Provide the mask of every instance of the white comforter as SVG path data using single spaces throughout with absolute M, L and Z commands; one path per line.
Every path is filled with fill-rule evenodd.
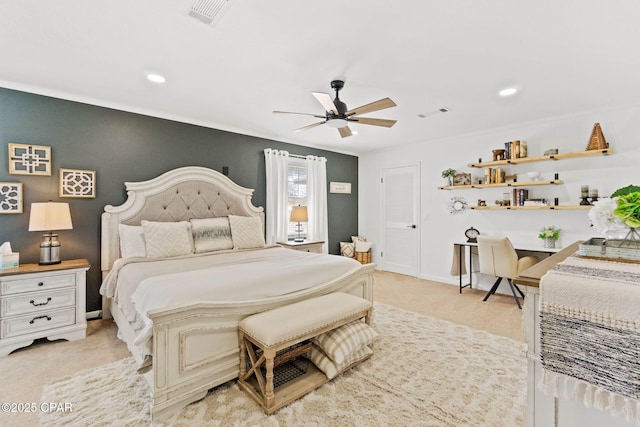
M 147 314 L 153 310 L 177 306 L 181 307 L 204 302 L 237 302 L 275 297 L 314 287 L 351 273 L 362 267 L 357 261 L 345 257 L 296 251 L 276 246 L 272 246 L 259 249 L 238 251 L 222 251 L 185 257 L 156 260 L 136 258 L 118 260 L 102 284 L 100 293 L 114 299 L 129 321 L 143 327 L 134 344 L 144 346 L 149 352 L 152 333 L 152 323 Z

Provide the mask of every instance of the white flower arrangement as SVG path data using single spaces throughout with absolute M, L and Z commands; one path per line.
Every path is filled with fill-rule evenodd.
M 605 235 L 612 232 L 619 232 L 627 229 L 628 228 L 625 224 L 624 219 L 614 215 L 614 211 L 618 206 L 617 197 L 611 198 L 604 197 L 593 202 L 593 207 L 589 210 L 588 215 L 592 225 L 600 234 Z

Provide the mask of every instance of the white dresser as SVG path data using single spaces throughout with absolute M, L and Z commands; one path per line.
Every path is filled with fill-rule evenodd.
M 86 312 L 85 308 L 86 282 L 86 271 L 91 267 L 86 259 L 64 261 L 59 264 L 50 265 L 26 264 L 15 268 L 0 270 L 0 357 L 6 356 L 13 350 L 30 345 L 36 339 L 45 337 L 50 340 L 63 339 L 72 340 L 83 339 L 86 335 Z

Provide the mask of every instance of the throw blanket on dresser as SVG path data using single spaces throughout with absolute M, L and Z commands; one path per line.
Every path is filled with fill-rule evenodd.
M 588 259 L 572 256 L 557 265 L 542 278 L 540 284 L 540 304 L 541 362 L 543 367 L 542 390 L 557 397 L 582 400 L 585 405 L 610 412 L 640 423 L 640 264 L 636 264 Z

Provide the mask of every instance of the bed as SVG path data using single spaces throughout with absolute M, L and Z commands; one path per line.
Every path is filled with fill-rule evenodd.
M 106 205 L 102 217 L 101 264 L 102 270 L 103 318 L 113 318 L 117 324 L 119 337 L 125 341 L 150 387 L 152 398 L 151 416 L 155 420 L 159 420 L 204 397 L 210 389 L 237 377 L 239 368 L 238 322 L 247 316 L 284 305 L 333 292 L 349 293 L 373 301 L 373 264 L 361 265 L 355 261 L 332 255 L 310 254 L 283 248 L 276 245 L 259 248 L 229 249 L 159 258 L 147 258 L 126 248 L 127 256 L 121 254 L 120 230 L 129 228 L 139 230 L 152 224 L 166 226 L 212 218 L 226 218 L 258 225 L 264 239 L 264 210 L 251 204 L 253 190 L 239 186 L 220 173 L 203 167 L 181 167 L 144 182 L 126 182 L 127 200 L 120 206 Z M 133 298 L 140 309 L 136 320 L 125 304 Z M 138 284 L 133 290 L 117 292 L 120 281 Z M 333 260 L 343 265 L 336 270 L 329 270 L 325 264 Z M 191 297 L 186 297 L 183 287 L 188 284 L 195 288 Z M 170 290 L 172 282 L 179 289 L 174 298 Z M 316 278 L 310 281 L 301 280 L 305 277 Z

